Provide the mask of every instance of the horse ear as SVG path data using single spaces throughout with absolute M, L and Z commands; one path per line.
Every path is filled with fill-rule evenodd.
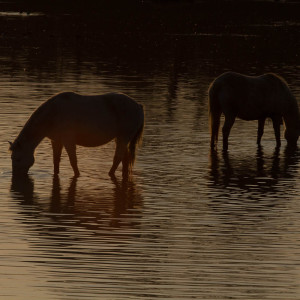
M 21 146 L 21 145 L 19 141 L 13 143 L 9 141 L 7 142 L 10 144 L 10 148 L 9 148 L 11 151 L 16 149 L 19 148 L 20 150 Z

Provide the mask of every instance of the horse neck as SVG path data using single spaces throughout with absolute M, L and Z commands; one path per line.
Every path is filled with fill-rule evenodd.
M 43 120 L 39 118 L 38 118 L 33 114 L 27 122 L 21 131 L 17 139 L 20 143 L 26 147 L 34 152 L 35 149 L 45 137 L 45 125 Z
M 33 152 L 34 152 L 35 148 L 37 147 L 44 137 L 41 136 L 36 134 L 32 134 L 30 131 L 26 130 L 22 130 L 18 137 L 17 137 L 16 141 L 20 142 L 20 144 Z

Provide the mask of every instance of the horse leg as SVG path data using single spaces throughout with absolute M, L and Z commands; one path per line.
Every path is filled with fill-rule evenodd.
M 221 116 L 221 112 L 212 112 L 214 113 L 210 116 L 211 124 L 211 140 L 210 145 L 211 149 L 214 149 L 217 145 L 219 132 L 220 120 Z
M 281 117 L 273 117 L 272 119 L 273 125 L 276 141 L 276 148 L 279 148 L 281 146 L 280 133 L 280 127 L 281 121 L 282 123 Z
M 127 144 L 124 142 L 118 141 L 117 139 L 116 145 L 115 156 L 114 154 L 113 164 L 109 172 L 109 176 L 114 177 L 114 174 L 119 165 L 123 158 L 125 153 L 126 153 L 127 148 Z
M 54 169 L 54 173 L 55 175 L 59 174 L 59 167 L 61 155 L 63 146 L 62 143 L 52 140 L 51 141 L 53 152 L 53 157 Z
M 261 144 L 261 139 L 263 135 L 264 131 L 264 127 L 266 118 L 260 118 L 262 119 L 258 119 L 258 124 L 257 139 L 257 145 L 260 146 Z
M 74 173 L 74 174 L 76 177 L 80 175 L 80 174 L 77 163 L 76 149 L 76 145 L 73 143 L 66 143 L 68 144 L 64 144 L 64 145 L 69 157 L 70 163 L 73 169 Z
M 228 150 L 228 139 L 230 132 L 231 129 L 235 121 L 235 116 L 231 116 L 225 115 L 225 121 L 222 129 L 223 139 L 223 150 L 226 151 Z
M 122 176 L 124 179 L 128 177 L 129 171 L 129 153 L 127 147 L 126 149 L 122 159 Z

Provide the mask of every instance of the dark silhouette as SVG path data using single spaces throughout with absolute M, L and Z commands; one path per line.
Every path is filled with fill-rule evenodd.
M 280 147 L 281 143 L 280 138 L 280 127 L 283 118 L 285 126 L 285 138 L 289 146 L 296 146 L 297 141 L 300 133 L 300 115 L 297 101 L 291 92 L 286 82 L 281 78 L 274 74 L 266 74 L 259 76 L 247 76 L 232 72 L 226 72 L 214 80 L 209 89 L 209 112 L 211 135 L 211 146 L 212 150 L 217 144 L 221 115 L 224 114 L 225 120 L 222 130 L 223 136 L 223 150 L 228 150 L 228 138 L 232 127 L 237 117 L 244 120 L 258 120 L 258 127 L 257 144 L 260 145 L 262 136 L 264 131 L 264 126 L 266 118 L 272 118 L 276 141 L 276 146 Z
M 222 158 L 217 151 L 211 151 L 210 156 L 210 167 L 209 176 L 213 182 L 214 186 L 218 186 L 222 189 L 229 186 L 236 186 L 243 190 L 249 190 L 254 187 L 258 191 L 266 195 L 270 192 L 274 192 L 279 181 L 285 178 L 292 178 L 300 158 L 300 154 L 299 149 L 286 147 L 282 155 L 281 156 L 278 148 L 275 149 L 271 159 L 267 159 L 263 150 L 262 147 L 258 147 L 255 156 L 239 157 L 233 157 L 227 152 L 222 152 Z
M 34 182 L 32 178 L 27 174 L 19 176 L 14 175 L 12 176 L 11 187 L 11 192 L 13 193 L 13 197 L 16 199 L 21 200 L 21 203 L 25 205 L 29 205 L 34 204 L 35 200 L 34 191 Z
M 112 167 L 108 175 L 113 176 L 116 170 L 121 161 L 123 166 L 122 172 L 125 179 L 130 173 L 135 160 L 135 156 L 136 148 L 142 137 L 144 125 L 144 115 L 143 106 L 135 102 L 134 100 L 123 94 L 111 93 L 98 96 L 83 96 L 73 93 L 61 93 L 51 98 L 43 104 L 34 112 L 10 147 L 12 160 L 13 173 L 27 174 L 28 170 L 34 163 L 34 151 L 41 141 L 46 137 L 51 139 L 53 151 L 54 170 L 54 174 L 59 174 L 59 166 L 62 149 L 64 146 L 69 157 L 75 176 L 79 176 L 79 170 L 77 164 L 76 149 L 76 145 L 91 147 L 99 146 L 105 144 L 114 139 L 116 140 L 116 149 Z
M 66 193 L 63 193 L 60 179 L 58 175 L 53 175 L 51 194 L 46 206 L 38 196 L 38 191 L 35 193 L 34 181 L 29 175 L 23 176 L 12 176 L 11 193 L 13 199 L 17 201 L 24 209 L 20 212 L 23 214 L 29 213 L 33 215 L 38 223 L 42 213 L 42 215 L 49 213 L 49 218 L 53 219 L 57 225 L 62 226 L 73 224 L 88 229 L 97 230 L 104 226 L 116 227 L 127 226 L 134 226 L 138 220 L 135 216 L 132 221 L 130 217 L 130 210 L 142 206 L 142 197 L 138 190 L 134 181 L 129 181 L 125 180 L 119 181 L 115 178 L 112 179 L 113 185 L 111 189 L 104 191 L 89 188 L 89 190 L 78 189 L 78 177 L 74 176 L 70 180 L 69 186 Z M 33 207 L 29 210 L 25 209 L 28 205 Z M 126 217 L 122 216 L 126 213 Z

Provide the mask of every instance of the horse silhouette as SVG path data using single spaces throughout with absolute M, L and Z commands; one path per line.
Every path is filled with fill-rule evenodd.
M 223 139 L 223 150 L 228 150 L 228 138 L 232 127 L 237 117 L 244 120 L 258 120 L 257 144 L 260 145 L 262 136 L 264 131 L 264 126 L 266 118 L 272 119 L 276 140 L 276 146 L 280 147 L 281 143 L 280 138 L 280 127 L 283 118 L 285 129 L 285 138 L 289 146 L 296 146 L 300 131 L 300 115 L 297 100 L 292 94 L 286 82 L 280 77 L 274 74 L 270 73 L 259 76 L 248 76 L 232 72 L 226 72 L 215 79 L 209 87 L 209 113 L 211 137 L 210 145 L 213 150 L 217 145 L 221 114 L 224 114 L 225 118 L 224 124 L 222 129 Z
M 126 95 L 117 93 L 111 93 L 95 96 L 85 96 L 70 92 L 65 92 L 52 97 L 35 110 L 13 143 L 10 143 L 13 173 L 18 173 L 27 174 L 29 169 L 34 163 L 34 152 L 36 148 L 43 139 L 47 137 L 51 140 L 53 151 L 54 173 L 58 175 L 61 153 L 64 146 L 68 154 L 71 165 L 76 177 L 80 175 L 77 163 L 76 150 L 76 145 L 91 147 L 103 145 L 114 139 L 116 140 L 116 148 L 112 166 L 109 172 L 109 176 L 113 177 L 117 168 L 122 160 L 122 174 L 124 179 L 131 173 L 134 162 L 137 145 L 141 141 L 144 127 L 144 111 L 142 106 Z

